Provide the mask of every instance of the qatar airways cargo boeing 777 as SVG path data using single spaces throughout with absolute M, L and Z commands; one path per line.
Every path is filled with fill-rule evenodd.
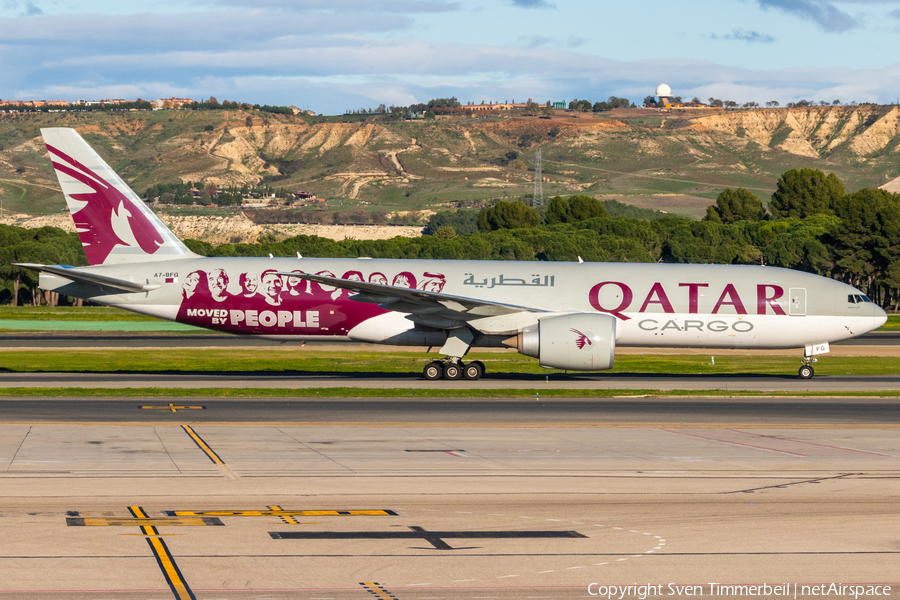
M 275 258 L 216 258 L 196 256 L 180 241 L 73 129 L 54 128 L 41 131 L 91 266 L 23 265 L 40 271 L 40 288 L 143 314 L 220 331 L 284 341 L 324 340 L 439 347 L 442 358 L 424 368 L 426 379 L 479 379 L 485 371 L 480 361 L 462 362 L 471 347 L 513 347 L 547 367 L 585 371 L 612 369 L 616 345 L 755 349 L 804 348 L 800 377 L 812 378 L 815 356 L 829 351 L 829 343 L 867 333 L 886 322 L 886 313 L 855 288 L 827 278 L 791 270 L 759 266 L 351 259 Z

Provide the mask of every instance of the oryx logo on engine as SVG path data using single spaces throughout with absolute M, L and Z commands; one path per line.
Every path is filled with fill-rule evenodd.
M 573 328 L 569 330 L 576 334 L 576 338 L 575 343 L 578 349 L 581 350 L 588 346 L 594 345 L 590 338 L 590 333 L 586 334 L 576 329 Z

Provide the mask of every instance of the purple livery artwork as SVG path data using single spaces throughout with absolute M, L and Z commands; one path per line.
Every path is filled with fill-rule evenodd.
M 182 299 L 177 316 L 178 322 L 236 333 L 278 335 L 315 335 L 324 332 L 334 335 L 342 335 L 366 320 L 389 311 L 373 304 L 351 301 L 351 291 L 304 280 L 299 277 L 282 276 L 274 268 L 258 272 L 242 272 L 235 277 L 220 267 L 209 271 L 195 270 L 185 277 L 182 284 Z M 392 277 L 393 285 L 441 293 L 446 281 L 444 274 L 425 272 L 418 279 L 411 272 L 403 271 Z M 340 279 L 388 285 L 388 276 L 377 271 L 367 275 L 360 271 L 346 271 Z M 328 270 L 316 273 L 323 276 L 334 277 Z M 299 276 L 304 272 L 295 270 Z

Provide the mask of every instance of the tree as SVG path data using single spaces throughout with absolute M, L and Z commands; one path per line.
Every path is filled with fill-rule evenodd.
M 427 106 L 429 109 L 438 108 L 458 108 L 462 106 L 456 97 L 451 97 L 449 98 L 439 98 L 433 99 L 429 101 Z M 484 104 L 483 100 L 481 104 Z
M 890 288 L 896 292 L 898 285 L 896 265 L 900 259 L 900 195 L 877 189 L 867 188 L 840 198 L 834 205 L 835 215 L 841 219 L 830 240 L 835 255 L 836 271 L 842 275 L 845 281 L 853 285 L 867 287 L 869 296 L 877 300 L 879 286 Z
M 535 227 L 541 222 L 539 213 L 535 209 L 520 202 L 499 202 L 497 205 L 483 209 L 479 213 L 477 222 L 479 230 L 486 232 L 504 229 L 515 229 Z
M 540 109 L 540 106 L 530 98 L 526 103 L 526 111 L 533 113 L 537 113 Z
M 759 198 L 750 191 L 743 188 L 733 189 L 727 188 L 717 197 L 716 204 L 708 207 L 705 220 L 718 223 L 729 224 L 739 221 L 757 221 L 765 219 L 765 211 Z
M 614 96 L 608 97 L 607 104 L 611 109 L 616 108 L 628 108 L 632 105 L 631 101 L 626 98 L 619 98 Z
M 559 196 L 554 197 L 551 201 L 545 214 L 545 218 L 548 225 L 564 223 L 575 223 L 598 217 L 609 217 L 601 201 L 589 196 L 577 195 L 571 197 L 567 200 Z
M 826 175 L 822 171 L 813 169 L 794 169 L 784 173 L 778 180 L 776 189 L 769 204 L 769 210 L 775 218 L 783 218 L 787 217 L 804 218 L 811 215 L 820 214 L 834 214 L 833 210 L 836 203 L 846 192 L 843 184 L 837 176 L 833 173 Z
M 454 229 L 450 226 L 443 226 L 438 228 L 434 235 L 435 238 L 445 240 L 449 240 L 455 238 L 457 234 Z
M 604 208 L 602 203 L 595 198 L 589 196 L 579 195 L 569 197 L 569 211 L 572 221 L 570 222 L 579 222 L 594 218 L 608 216 Z
M 643 101 L 643 105 L 646 106 L 655 106 L 656 102 L 655 97 L 647 95 Z

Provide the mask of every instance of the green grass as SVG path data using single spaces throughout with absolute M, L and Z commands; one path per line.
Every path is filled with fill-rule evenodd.
M 254 372 L 305 373 L 419 373 L 435 355 L 411 352 L 320 351 L 305 349 L 279 350 L 212 349 L 200 351 L 193 349 L 167 349 L 164 353 L 154 350 L 69 350 L 62 352 L 51 350 L 0 352 L 0 372 L 215 372 L 244 373 Z M 796 357 L 759 355 L 717 356 L 714 365 L 707 355 L 618 355 L 613 373 L 687 375 L 718 374 L 792 375 L 797 371 L 800 353 Z M 867 357 L 826 358 L 817 364 L 817 371 L 824 375 L 872 375 L 900 373 L 900 357 L 879 357 L 877 361 Z M 562 374 L 561 370 L 541 368 L 535 359 L 512 353 L 476 353 L 468 354 L 467 360 L 482 360 L 490 373 L 527 374 L 551 377 Z
M 459 398 L 494 399 L 527 398 L 544 399 L 567 398 L 708 397 L 865 397 L 892 398 L 900 396 L 900 390 L 861 392 L 794 391 L 790 392 L 740 391 L 716 389 L 698 390 L 610 389 L 595 390 L 542 388 L 533 390 L 507 389 L 498 390 L 472 389 L 449 390 L 445 389 L 369 388 L 351 388 L 347 387 L 282 389 L 262 388 L 194 388 L 190 389 L 170 388 L 49 388 L 0 388 L 0 397 L 73 397 L 158 398 L 313 398 L 317 397 L 336 398 Z
M 880 328 L 875 331 L 883 331 L 900 330 L 900 315 L 888 315 L 888 321 Z
M 153 317 L 135 314 L 121 309 L 108 307 L 62 307 L 0 306 L 0 320 L 59 321 L 117 322 L 157 322 L 160 320 Z

